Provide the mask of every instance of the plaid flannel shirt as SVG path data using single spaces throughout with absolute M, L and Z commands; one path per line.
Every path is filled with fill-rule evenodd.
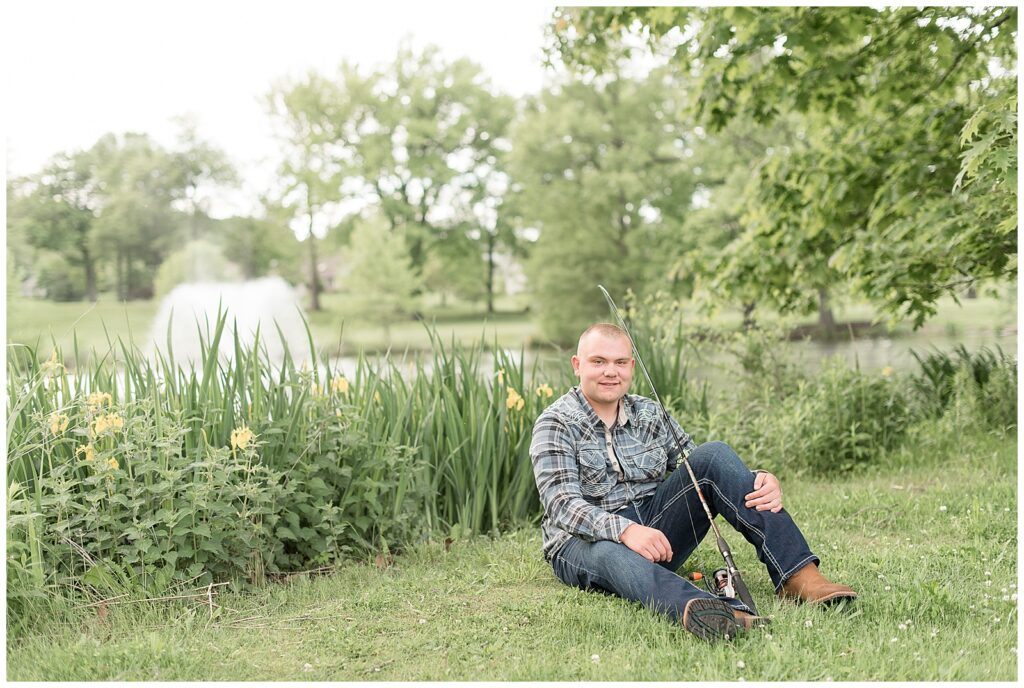
M 543 412 L 535 423 L 530 450 L 536 482 L 544 512 L 542 523 L 544 557 L 549 560 L 573 534 L 589 541 L 606 539 L 619 542 L 621 533 L 633 522 L 615 513 L 629 504 L 653 494 L 668 472 L 678 466 L 680 449 L 666 426 L 660 406 L 653 400 L 637 395 L 625 395 L 620 403 L 618 420 L 608 430 L 577 386 L 558 399 Z M 674 419 L 670 419 L 688 455 L 697 446 Z M 618 467 L 611 462 L 605 436 L 611 439 Z

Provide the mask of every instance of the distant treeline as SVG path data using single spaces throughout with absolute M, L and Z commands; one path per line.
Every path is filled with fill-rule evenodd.
M 195 123 L 183 121 L 177 146 L 166 150 L 145 134 L 105 135 L 88 150 L 61 152 L 37 173 L 8 181 L 8 290 L 54 299 L 91 299 L 111 290 L 120 299 L 150 298 L 187 279 L 249 277 L 275 273 L 306 286 L 314 310 L 325 287 L 363 295 L 367 314 L 387 321 L 416 310 L 419 294 L 439 293 L 474 302 L 490 313 L 510 266 L 521 265 L 544 336 L 563 341 L 605 310 L 592 285 L 602 283 L 615 293 L 663 293 L 741 307 L 751 323 L 760 309 L 818 313 L 827 324 L 830 300 L 851 293 L 921 324 L 940 296 L 1016 276 L 1016 8 L 719 7 L 709 8 L 602 8 L 556 10 L 546 36 L 551 79 L 545 91 L 518 100 L 496 91 L 480 67 L 465 59 L 446 61 L 437 49 L 400 49 L 393 62 L 370 70 L 344 62 L 336 72 L 280 81 L 268 88 L 265 107 L 282 143 L 278 178 L 255 216 L 213 220 L 207 212 L 214 193 L 240 187 L 239 175 L 222 151 L 197 137 Z

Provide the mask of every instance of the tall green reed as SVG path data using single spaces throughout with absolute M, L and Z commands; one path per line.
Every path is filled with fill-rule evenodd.
M 179 364 L 170 345 L 148 357 L 131 341 L 118 340 L 73 374 L 63 367 L 58 346 L 45 362 L 29 347 L 8 355 L 8 562 L 20 599 L 77 588 L 99 595 L 128 590 L 158 592 L 186 580 L 238 579 L 259 582 L 269 572 L 293 570 L 371 551 L 403 546 L 431 534 L 482 533 L 536 520 L 539 508 L 528 453 L 533 418 L 568 385 L 567 379 L 540 386 L 536 369 L 524 371 L 523 357 L 484 345 L 445 347 L 435 333 L 431 355 L 407 363 L 392 356 L 374 362 L 360 355 L 352 380 L 317 361 L 311 339 L 307 360 L 299 363 L 286 348 L 282 361 L 271 362 L 258 332 L 253 343 L 243 343 L 220 312 L 214 323 L 199 329 L 200 355 L 197 361 Z

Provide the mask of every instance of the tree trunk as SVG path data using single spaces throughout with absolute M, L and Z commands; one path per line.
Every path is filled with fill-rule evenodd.
M 116 289 L 118 301 L 125 301 L 125 296 L 124 263 L 122 250 L 118 248 L 116 256 Z
M 753 329 L 756 325 L 756 321 L 753 316 L 756 305 L 756 301 L 750 301 L 743 304 L 743 317 L 742 326 L 744 330 L 748 330 Z
M 494 235 L 488 232 L 487 255 L 487 292 L 486 296 L 487 300 L 487 314 L 490 315 L 494 313 L 494 255 L 495 239 Z
M 818 323 L 820 328 L 828 332 L 832 332 L 835 328 L 835 321 L 833 313 L 828 303 L 828 294 L 825 288 L 818 288 L 819 304 L 819 319 Z
M 82 251 L 85 273 L 87 299 L 94 304 L 98 300 L 97 289 L 97 281 L 95 261 L 91 257 L 87 249 Z
M 312 212 L 311 214 L 310 229 L 308 238 L 310 249 L 310 262 L 309 266 L 310 272 L 311 310 L 317 312 L 321 310 L 320 299 L 320 283 L 318 273 L 316 242 L 316 238 L 313 233 L 312 220 Z

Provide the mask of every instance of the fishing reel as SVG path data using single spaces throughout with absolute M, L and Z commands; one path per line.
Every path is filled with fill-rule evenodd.
M 736 598 L 737 595 L 732 576 L 726 568 L 720 568 L 713 572 L 710 577 L 706 577 L 699 571 L 692 572 L 688 577 L 691 581 L 696 582 L 703 581 L 709 592 L 715 596 L 722 597 Z

